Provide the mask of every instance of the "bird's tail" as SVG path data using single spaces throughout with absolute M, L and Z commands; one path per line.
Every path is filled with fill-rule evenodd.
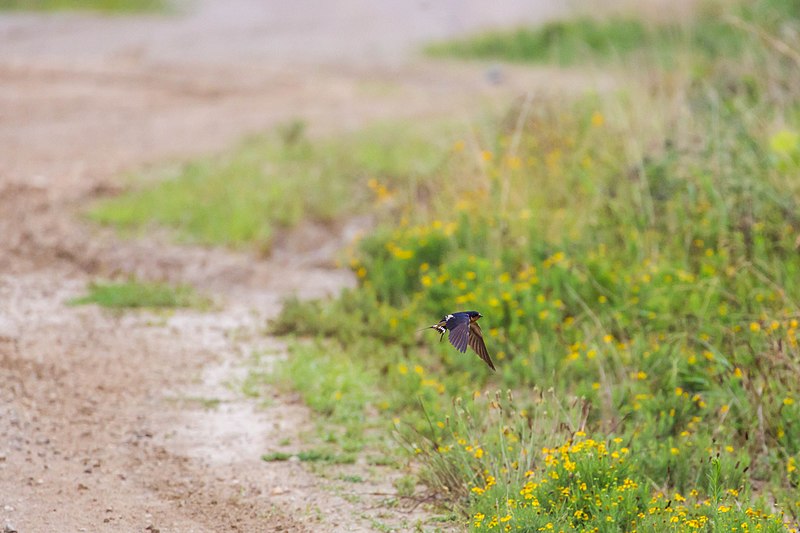
M 417 331 L 423 331 L 429 329 L 433 329 L 440 333 L 440 343 L 443 339 L 444 335 L 447 330 L 446 329 L 441 323 L 439 323 L 423 328 L 422 328 Z

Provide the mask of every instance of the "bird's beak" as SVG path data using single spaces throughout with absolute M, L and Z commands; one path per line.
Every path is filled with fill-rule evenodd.
M 478 318 L 482 318 L 483 316 L 482 314 L 478 313 Z

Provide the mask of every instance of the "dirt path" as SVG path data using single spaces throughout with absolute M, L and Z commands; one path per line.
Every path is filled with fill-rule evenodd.
M 519 1 L 491 14 L 485 2 L 339 2 L 272 2 L 268 13 L 257 0 L 203 2 L 188 14 L 174 17 L 111 18 L 83 15 L 0 15 L 0 449 L 0 514 L 8 531 L 368 531 L 386 527 L 409 530 L 424 514 L 384 504 L 394 493 L 383 472 L 358 464 L 353 467 L 365 481 L 359 484 L 317 476 L 299 463 L 263 463 L 259 454 L 297 445 L 309 423 L 308 413 L 295 399 L 274 394 L 269 407 L 260 408 L 231 387 L 254 349 L 282 357 L 281 342 L 263 335 L 263 325 L 289 293 L 311 298 L 332 294 L 353 282 L 348 273 L 334 268 L 330 259 L 359 223 L 337 228 L 302 227 L 285 239 L 270 259 L 194 247 L 179 247 L 154 237 L 130 242 L 83 223 L 78 213 L 92 198 L 119 187 L 119 172 L 223 149 L 245 135 L 300 117 L 318 134 L 353 129 L 378 119 L 468 113 L 480 103 L 517 94 L 534 84 L 546 85 L 550 72 L 506 69 L 501 85 L 489 83 L 481 66 L 446 65 L 410 59 L 409 50 L 421 40 L 469 30 L 480 25 L 544 18 L 556 10 Z M 136 313 L 112 314 L 90 307 L 66 307 L 65 300 L 82 293 L 91 279 L 122 275 L 192 283 L 216 301 L 212 312 Z

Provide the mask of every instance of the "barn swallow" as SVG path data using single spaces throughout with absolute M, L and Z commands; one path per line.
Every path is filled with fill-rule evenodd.
M 434 329 L 441 334 L 440 341 L 443 337 L 445 332 L 449 331 L 449 341 L 460 352 L 465 353 L 468 346 L 472 347 L 476 354 L 495 372 L 495 367 L 489 355 L 483 339 L 481 329 L 477 322 L 483 315 L 475 311 L 464 311 L 446 315 L 436 324 L 423 329 Z

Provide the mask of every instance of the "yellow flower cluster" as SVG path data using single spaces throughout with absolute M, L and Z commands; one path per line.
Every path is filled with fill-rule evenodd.
M 384 185 L 380 183 L 374 178 L 370 178 L 367 183 L 368 188 L 374 193 L 377 203 L 383 203 L 389 201 L 393 197 L 393 193 Z
M 660 491 L 650 496 L 645 495 L 652 489 L 637 476 L 635 463 L 627 464 L 631 453 L 620 437 L 608 441 L 591 438 L 579 431 L 568 441 L 556 447 L 541 448 L 541 467 L 524 471 L 524 483 L 518 491 L 518 499 L 506 497 L 505 504 L 497 502 L 499 491 L 488 492 L 499 482 L 485 471 L 483 484 L 472 488 L 474 498 L 491 500 L 495 514 L 476 513 L 471 519 L 475 530 L 497 530 L 555 531 L 560 528 L 551 522 L 542 526 L 540 520 L 550 513 L 567 511 L 568 530 L 591 532 L 599 523 L 612 524 L 622 530 L 635 531 L 640 527 L 649 530 L 657 524 L 666 524 L 663 530 L 678 532 L 707 530 L 717 516 L 734 521 L 738 531 L 775 531 L 781 522 L 781 517 L 748 507 L 743 513 L 739 488 L 726 488 L 718 500 L 702 496 L 699 490 L 691 488 L 685 496 L 677 492 L 670 498 Z M 787 462 L 787 471 L 796 466 L 793 458 Z

